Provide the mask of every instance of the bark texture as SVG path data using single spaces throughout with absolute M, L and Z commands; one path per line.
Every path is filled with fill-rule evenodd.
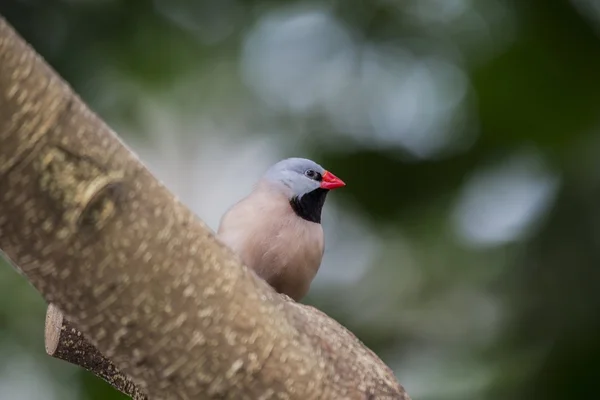
M 0 17 L 0 248 L 50 304 L 55 304 L 95 347 L 152 399 L 410 399 L 389 368 L 348 331 L 313 307 L 305 307 L 275 293 L 265 282 L 239 263 L 239 259 L 215 238 L 212 231 L 155 179 L 118 137 L 79 99 L 62 79 L 18 36 L 5 20 Z
M 79 366 L 91 372 L 107 382 L 116 389 L 127 395 L 135 400 L 146 400 L 147 396 L 141 392 L 133 382 L 117 368 L 94 347 L 87 340 L 81 332 L 65 319 L 63 315 L 57 307 L 51 304 L 47 309 L 45 328 L 45 345 L 47 354 L 51 356 Z

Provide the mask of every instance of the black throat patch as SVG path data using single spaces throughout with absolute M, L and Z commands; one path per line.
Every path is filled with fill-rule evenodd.
M 290 200 L 290 204 L 295 213 L 300 217 L 308 221 L 321 224 L 321 215 L 323 206 L 327 195 L 329 191 L 328 189 L 319 188 L 305 194 L 301 198 L 295 197 Z

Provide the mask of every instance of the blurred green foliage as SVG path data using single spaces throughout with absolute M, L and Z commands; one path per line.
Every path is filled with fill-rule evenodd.
M 260 131 L 284 142 L 283 147 L 306 153 L 352 184 L 336 195 L 340 205 L 378 235 L 379 248 L 362 279 L 346 284 L 329 283 L 312 290 L 309 301 L 349 327 L 392 367 L 415 400 L 472 399 L 591 399 L 599 389 L 600 325 L 600 140 L 600 10 L 593 0 L 512 1 L 508 0 L 311 1 L 227 1 L 7 0 L 0 3 L 0 12 L 109 124 L 123 128 L 126 136 L 145 140 L 143 98 L 158 98 L 174 107 L 173 119 L 198 112 L 224 126 L 226 121 L 240 121 L 242 135 L 250 137 Z M 43 300 L 9 268 L 2 268 L 0 283 L 0 347 L 17 347 L 37 356 L 61 386 L 82 388 L 72 398 L 100 399 L 119 398 L 112 389 L 87 374 L 42 356 Z M 395 109 L 393 85 L 385 80 L 396 72 L 418 88 Z M 309 71 L 325 76 L 313 93 L 308 79 L 293 67 L 305 57 L 328 60 Z M 310 7 L 325 8 L 333 17 L 323 24 L 288 17 Z M 306 47 L 312 32 L 297 27 L 311 22 L 329 47 Z M 536 215 L 528 225 L 510 230 L 510 207 L 524 208 L 520 221 Z M 435 108 L 424 92 L 435 85 L 437 98 L 458 98 Z M 366 57 L 371 52 L 395 59 L 387 70 Z M 504 239 L 484 239 L 495 225 L 509 224 Z M 325 91 L 337 77 L 349 75 L 335 96 Z M 347 61 L 335 64 L 343 43 L 353 42 Z M 527 190 L 544 199 L 526 208 Z M 201 126 L 190 130 L 202 138 L 214 134 Z M 402 125 L 404 112 L 413 104 L 412 122 Z M 278 27 L 283 34 L 261 37 L 260 32 Z M 428 73 L 440 81 L 417 86 Z M 437 151 L 424 151 L 414 144 L 439 145 Z M 309 103 L 310 95 L 327 99 Z

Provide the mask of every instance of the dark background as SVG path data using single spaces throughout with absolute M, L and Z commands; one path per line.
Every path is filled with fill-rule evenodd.
M 600 4 L 594 0 L 456 0 L 220 1 L 1 0 L 0 12 L 182 199 L 215 230 L 224 210 L 243 195 L 267 166 L 283 157 L 309 156 L 346 181 L 347 187 L 331 194 L 324 214 L 328 252 L 307 300 L 348 327 L 389 364 L 415 400 L 488 399 L 596 399 L 600 369 L 600 161 Z M 44 301 L 17 273 L 5 265 L 0 268 L 0 399 L 115 399 L 121 396 L 86 372 L 45 355 L 43 345 Z

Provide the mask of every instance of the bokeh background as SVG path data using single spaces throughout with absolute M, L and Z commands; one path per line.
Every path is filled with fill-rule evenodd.
M 214 0 L 1 0 L 0 12 L 125 140 L 160 179 L 215 230 L 223 211 L 249 191 L 252 184 L 271 163 L 288 156 L 310 156 L 347 182 L 347 187 L 330 195 L 324 213 L 327 247 L 324 262 L 307 300 L 348 327 L 389 364 L 415 400 L 586 399 L 598 398 L 600 367 L 600 5 L 596 0 L 337 0 L 324 1 Z M 0 265 L 0 400 L 105 399 L 125 398 L 85 371 L 45 356 L 43 344 L 44 301 L 9 265 Z

